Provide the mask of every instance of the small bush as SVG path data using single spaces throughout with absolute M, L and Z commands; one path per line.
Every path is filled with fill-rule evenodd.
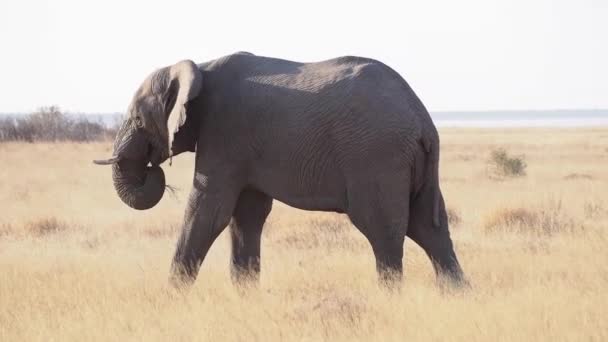
M 461 221 L 461 217 L 458 211 L 452 208 L 447 208 L 446 213 L 447 211 L 447 216 L 449 225 L 458 225 Z
M 510 156 L 504 148 L 497 148 L 499 149 L 492 150 L 488 162 L 489 169 L 492 175 L 500 177 L 511 177 L 526 176 L 526 169 L 527 165 L 524 159 L 524 156 Z

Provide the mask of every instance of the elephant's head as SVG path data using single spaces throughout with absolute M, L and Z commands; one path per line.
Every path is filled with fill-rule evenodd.
M 110 159 L 93 161 L 97 164 L 104 165 L 112 164 L 114 186 L 121 200 L 132 208 L 142 210 L 151 208 L 158 203 L 164 194 L 165 186 L 164 172 L 158 165 L 173 155 L 183 151 L 180 146 L 176 148 L 175 135 L 186 123 L 186 104 L 198 95 L 202 86 L 202 73 L 192 61 L 187 60 L 153 72 L 143 83 L 136 92 L 128 109 L 127 117 L 120 128 L 115 139 L 113 155 Z

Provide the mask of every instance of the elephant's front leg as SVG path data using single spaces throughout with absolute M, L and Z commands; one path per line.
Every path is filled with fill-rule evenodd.
M 171 269 L 170 282 L 177 287 L 181 287 L 189 285 L 195 280 L 201 264 L 213 242 L 228 224 L 236 202 L 238 191 L 234 192 L 225 189 L 213 191 L 206 185 L 199 184 L 195 181 L 194 187 L 191 193 L 185 215 L 183 229 L 178 242 Z
M 247 281 L 257 282 L 259 277 L 260 267 L 260 246 L 262 229 L 265 221 L 271 210 L 272 204 L 272 198 L 260 192 L 253 190 L 245 190 L 240 195 L 233 214 L 233 219 L 230 226 L 232 245 L 231 272 L 233 283 L 240 284 Z

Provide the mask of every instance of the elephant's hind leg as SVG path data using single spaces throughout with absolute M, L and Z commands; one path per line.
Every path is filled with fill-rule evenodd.
M 260 267 L 260 244 L 262 229 L 266 219 L 271 210 L 272 204 L 272 198 L 260 192 L 253 190 L 244 190 L 240 195 L 233 213 L 233 218 L 230 224 L 231 239 L 232 243 L 231 274 L 233 282 L 238 284 L 248 281 L 257 281 L 259 277 Z
M 443 285 L 443 280 L 448 280 L 450 284 L 458 286 L 466 285 L 463 272 L 456 256 L 450 236 L 444 202 L 442 196 L 440 196 L 440 227 L 433 226 L 432 212 L 434 196 L 431 189 L 425 186 L 412 203 L 410 210 L 410 223 L 407 232 L 407 236 L 409 237 L 421 247 L 430 258 L 438 278 Z
M 401 283 L 403 268 L 402 264 L 403 254 L 403 245 L 408 223 L 409 191 L 409 178 L 402 175 L 397 181 L 391 177 L 386 177 L 382 179 L 355 183 L 348 189 L 348 215 L 352 222 L 364 235 L 370 243 L 376 260 L 376 267 L 381 284 L 392 287 Z

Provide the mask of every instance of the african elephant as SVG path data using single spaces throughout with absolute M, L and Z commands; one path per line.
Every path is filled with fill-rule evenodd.
M 300 209 L 344 213 L 371 244 L 380 281 L 392 283 L 401 279 L 404 238 L 408 236 L 424 249 L 431 260 L 437 275 L 459 285 L 465 281 L 451 241 L 444 201 L 438 184 L 439 136 L 427 110 L 403 78 L 388 66 L 373 59 L 348 56 L 312 63 L 301 63 L 240 52 L 198 65 L 189 60 L 159 69 L 149 75 L 134 95 L 125 120 L 116 136 L 112 158 L 95 162 L 99 164 L 112 164 L 114 186 L 121 200 L 134 209 L 152 208 L 163 196 L 165 181 L 160 163 L 185 151 L 196 152 L 193 185 L 185 213 L 183 226 L 171 267 L 171 281 L 176 284 L 192 284 L 208 250 L 218 235 L 229 225 L 232 239 L 232 279 L 236 282 L 249 278 L 257 279 L 260 269 L 260 239 L 264 223 L 275 199 Z

